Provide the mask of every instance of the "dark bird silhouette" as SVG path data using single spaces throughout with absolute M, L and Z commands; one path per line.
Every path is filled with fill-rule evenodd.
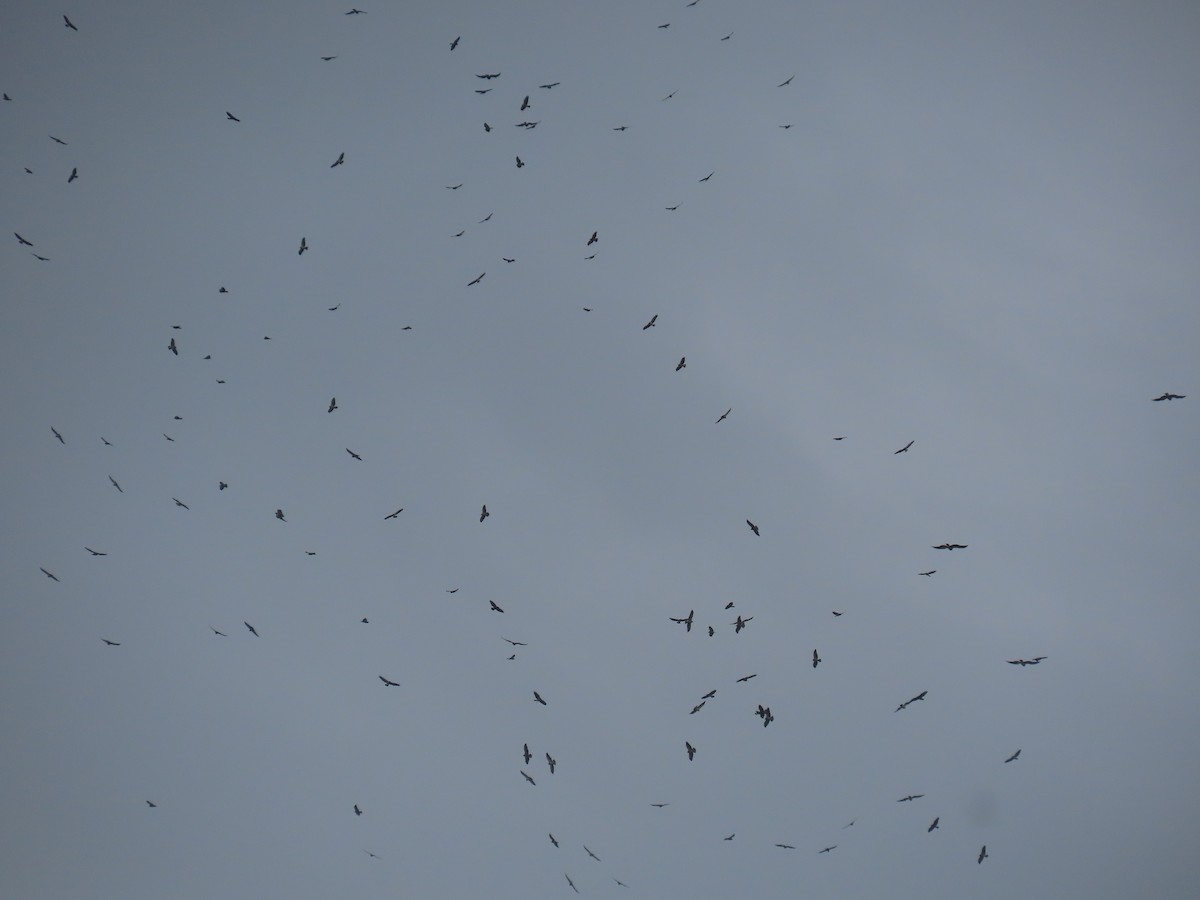
M 527 773 L 523 770 L 520 770 L 522 775 L 525 779 L 529 783 L 536 786 L 536 781 Z
M 178 356 L 178 350 L 176 342 L 172 336 L 168 345 L 168 349 L 175 355 Z
M 788 849 L 796 849 L 795 846 L 783 843 L 776 843 L 775 846 L 779 848 Z
M 219 481 L 218 485 L 220 490 L 222 491 L 228 488 L 228 484 L 222 481 Z
M 907 452 L 909 449 L 915 442 L 910 440 L 905 446 L 901 448 L 896 451 L 894 451 L 894 455 Z
M 668 211 L 677 211 L 679 207 L 679 204 L 678 204 L 674 206 L 665 207 L 664 209 Z
M 521 105 L 519 111 L 523 111 L 530 107 L 529 95 L 525 95 L 525 96 Z
M 515 258 L 508 258 L 502 257 L 502 261 L 503 261 L 507 263 L 512 263 L 516 261 Z
M 450 44 L 450 51 L 455 50 L 461 40 L 461 36 L 457 36 Z
M 939 827 L 940 817 L 935 817 L 931 824 L 927 827 L 927 833 L 931 833 L 931 832 Z
M 459 588 L 456 588 L 452 589 L 446 589 L 446 593 L 453 594 L 458 592 Z
M 483 124 L 484 129 L 486 133 L 490 133 L 492 129 L 489 123 L 485 122 Z
M 354 459 L 358 461 L 362 461 L 362 457 L 360 455 L 348 448 L 345 448 L 347 453 Z
M 955 549 L 965 549 L 969 546 L 953 543 L 944 543 L 941 545 L 937 545 L 933 546 L 933 549 L 937 549 L 953 551 Z
M 732 833 L 729 835 L 722 839 L 728 841 L 732 841 L 734 838 L 736 833 Z
M 529 764 L 531 760 L 532 755 L 526 742 L 523 746 L 523 756 L 525 764 Z
M 480 283 L 482 279 L 486 274 L 486 271 L 477 277 L 473 280 L 469 282 L 467 286 L 472 286 Z
M 223 637 L 228 635 L 218 630 L 214 627 L 210 625 L 210 630 L 217 636 L 221 636 Z
M 153 808 L 157 808 L 157 804 L 156 804 L 151 801 L 147 800 L 145 802 L 147 803 L 148 807 Z
M 646 330 L 652 327 L 656 327 L 656 321 L 658 317 L 658 314 L 654 314 L 648 322 L 643 326 L 642 325 L 642 330 Z
M 251 634 L 257 637 L 260 636 L 254 626 L 249 623 L 244 621 L 245 627 L 249 630 Z
M 15 237 L 16 237 L 21 245 L 32 247 L 35 245 L 26 239 L 18 233 L 14 232 Z
M 920 798 L 924 796 L 924 794 L 911 794 L 901 798 L 896 802 L 910 802 L 916 799 Z
M 778 127 L 785 130 L 789 129 L 794 126 L 792 125 L 794 124 L 782 124 L 778 126 Z
M 675 368 L 676 372 L 686 367 L 686 357 L 681 357 Z
M 163 437 L 168 441 L 170 442 L 174 442 L 174 439 L 165 433 L 163 433 Z
M 814 649 L 812 655 L 812 667 L 815 669 L 822 660 L 821 659 L 818 654 L 818 650 Z
M 65 445 L 65 441 L 62 435 L 52 426 L 51 430 L 54 436 L 60 443 Z
M 115 642 L 108 639 L 102 638 L 102 640 L 106 645 L 111 646 L 121 646 L 120 642 Z
M 670 27 L 670 23 L 667 23 L 657 26 L 658 29 L 666 29 Z
M 843 615 L 845 613 L 838 611 L 831 611 L 832 613 L 835 617 L 839 617 Z
M 282 510 L 283 509 L 277 509 L 275 512 L 275 517 L 281 521 L 286 522 L 286 519 Z
M 505 638 L 501 638 L 506 642 L 515 647 L 520 646 L 527 646 L 527 643 L 517 641 Z
M 78 31 L 77 27 L 73 23 L 64 13 L 63 17 L 64 21 L 64 26 L 72 30 Z
M 693 760 L 696 752 L 696 748 L 689 742 L 685 741 L 685 746 L 689 761 Z
M 1006 764 L 1016 760 L 1020 757 L 1021 749 L 1019 749 L 1003 761 L 1006 763 Z
M 371 858 L 378 859 L 382 858 L 370 851 L 364 849 L 363 852 L 367 854 Z
M 651 803 L 650 805 L 655 808 L 663 808 L 671 804 L 663 802 L 664 803 Z
M 37 260 L 42 261 L 50 261 L 50 258 L 40 255 L 35 252 L 32 252 L 31 255 L 33 255 Z
M 69 143 L 52 135 L 48 135 L 52 140 L 61 145 L 67 145 Z
M 501 613 L 505 613 L 503 609 L 494 602 L 496 601 L 489 600 L 490 607 L 492 611 L 496 611 Z
M 746 522 L 750 529 L 756 536 L 760 536 L 760 531 L 758 526 L 749 520 L 747 518 Z
M 977 863 L 982 863 L 983 859 L 988 858 L 988 855 L 986 845 L 982 845 L 981 849 L 977 858 Z
M 400 684 L 390 680 L 383 676 L 379 674 L 379 678 L 385 686 L 400 686 Z
M 219 288 L 219 293 L 226 294 L 224 293 L 229 293 L 227 289 L 223 286 Z
M 356 816 L 362 816 L 362 811 L 358 805 L 354 803 L 353 809 Z
M 553 82 L 555 83 L 550 83 L 539 85 L 539 88 L 544 89 L 551 89 L 559 85 L 562 82 Z
M 484 504 L 481 509 L 479 520 L 481 524 L 490 514 L 488 511 L 486 504 Z
M 1046 658 L 1045 655 L 1031 659 L 1016 659 L 1006 661 L 1010 664 L 1019 665 L 1023 667 L 1029 665 L 1036 665 Z
M 457 190 L 460 189 L 463 185 L 463 183 L 459 183 L 459 184 L 452 186 L 447 186 L 446 185 L 447 189 L 453 190 Z
M 72 182 L 78 178 L 77 168 L 73 168 L 70 175 L 68 179 L 68 183 Z
M 757 673 L 756 673 L 745 676 L 736 679 L 736 683 L 742 683 L 747 682 L 753 678 L 757 677 Z
M 827 853 L 836 848 L 839 845 L 831 845 L 826 847 L 819 851 L 819 853 Z
M 475 89 L 475 93 L 482 95 L 491 92 L 493 88 L 488 88 L 484 89 Z
M 400 513 L 403 512 L 403 508 L 400 508 L 393 513 L 385 516 L 385 520 L 393 519 L 397 518 Z
M 789 85 L 793 80 L 795 76 L 794 74 L 776 87 L 781 87 Z
M 719 417 L 715 424 L 718 424 L 726 419 L 731 412 L 731 407 L 719 416 Z
M 59 579 L 53 574 L 44 568 L 40 568 L 40 571 L 53 581 L 59 582 Z
M 487 222 L 491 219 L 493 214 L 489 212 L 489 214 L 479 221 L 479 225 Z
M 624 125 L 621 126 L 613 127 L 612 130 L 617 131 L 623 131 L 628 130 L 628 126 Z
M 1187 395 L 1179 395 L 1168 392 L 1164 392 L 1161 396 L 1152 399 L 1154 402 L 1169 401 L 1176 399 L 1184 399 Z
M 548 705 L 547 703 L 536 690 L 533 692 L 533 696 L 536 702 L 544 706 Z
M 327 413 L 331 413 L 338 408 L 336 397 L 332 397 L 328 405 Z
M 494 79 L 499 77 L 501 73 L 497 72 L 498 73 L 483 74 L 479 74 L 475 77 L 482 79 L 489 80 Z
M 363 14 L 366 12 L 357 8 L 353 8 L 344 15 L 356 15 Z
M 688 616 L 681 618 L 669 617 L 671 621 L 680 624 L 685 624 L 687 632 L 690 632 L 693 622 L 694 614 L 694 610 L 690 610 Z
M 937 570 L 930 570 L 923 572 L 919 573 L 919 575 L 926 576 L 931 576 L 936 573 Z
M 181 507 L 190 511 L 190 507 L 189 507 L 181 501 L 173 497 L 173 500 L 177 507 Z
M 298 255 L 302 255 L 305 251 L 309 249 L 306 240 L 306 238 L 302 236 L 298 252 Z
M 698 180 L 701 183 L 706 182 L 710 180 L 716 172 L 710 172 L 708 175 Z
M 331 166 L 331 168 L 339 166 L 344 164 L 344 157 L 345 155 L 343 151 Z
M 748 622 L 753 620 L 753 616 L 744 618 L 739 615 L 734 623 L 729 623 L 735 626 L 735 634 L 738 633 L 748 625 Z
M 552 833 L 548 833 L 548 836 L 551 842 L 556 848 L 559 847 L 559 843 L 555 838 Z
M 578 889 L 568 874 L 564 873 L 567 881 L 570 886 L 574 892 L 579 893 Z
M 331 61 L 337 58 L 336 54 L 333 56 L 324 56 L 320 57 L 322 61 Z
M 593 231 L 593 232 L 588 240 L 586 245 L 589 246 L 598 241 L 598 231 Z
M 91 555 L 95 557 L 100 556 L 106 556 L 109 554 L 106 552 L 101 552 L 85 546 L 84 550 L 85 548 Z
M 465 233 L 465 229 L 464 229 L 454 235 L 455 238 L 460 237 L 464 235 Z
M 664 101 L 671 99 L 677 94 L 677 90 L 671 92 L 662 99 Z
M 236 122 L 240 122 L 241 120 L 230 112 L 226 110 L 227 119 Z
M 601 861 L 599 857 L 594 854 L 590 849 L 583 845 L 583 848 L 587 853 L 590 857 L 597 861 Z
M 316 551 L 305 551 L 305 554 L 311 557 L 317 555 Z
M 715 697 L 718 690 L 714 689 L 703 695 L 702 694 L 702 699 L 706 700 Z
M 519 156 L 516 156 L 516 167 L 519 168 L 523 167 L 525 165 Z
M 706 701 L 701 701 L 700 703 L 694 706 L 689 714 L 693 715 L 696 713 L 706 705 Z

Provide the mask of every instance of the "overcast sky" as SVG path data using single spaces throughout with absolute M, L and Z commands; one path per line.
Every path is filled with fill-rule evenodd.
M 3 448 L 0 637 L 0 888 L 17 898 L 572 897 L 655 897 L 1193 897 L 1200 877 L 1198 590 L 1200 399 L 1199 7 L 1192 3 L 533 2 L 351 3 L 88 3 L 62 9 L 16 0 L 0 15 L 0 140 Z

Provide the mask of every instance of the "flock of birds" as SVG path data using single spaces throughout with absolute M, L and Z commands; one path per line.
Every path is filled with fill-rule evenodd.
M 683 626 L 683 634 L 692 635 L 694 625 L 699 626 L 695 633 L 715 637 L 718 628 L 732 628 L 734 635 L 740 635 L 757 617 L 736 612 L 734 621 L 718 623 L 698 623 L 694 607 L 684 615 L 669 617 L 671 622 Z M 538 787 L 540 782 L 528 770 L 535 756 L 544 756 L 547 775 L 554 776 L 559 763 L 549 750 L 541 749 L 536 755 L 526 741 L 521 748 L 516 770 L 529 786 Z M 766 729 L 776 720 L 769 705 L 746 703 Z M 687 716 L 699 715 L 719 694 L 716 688 L 699 695 Z M 38 244 L 18 231 L 13 231 L 16 240 L 41 262 L 49 262 L 50 258 L 37 253 Z M 702 751 L 690 735 L 679 739 L 687 761 L 694 761 Z M 503 72 L 488 72 L 474 74 L 490 86 L 474 89 L 479 96 L 489 93 Z M 922 690 L 896 705 L 895 712 L 907 711 L 914 703 L 926 703 L 929 691 Z M 1048 656 L 1009 658 L 1008 664 L 1022 668 L 1040 665 Z M 944 541 L 931 549 L 950 552 L 968 549 L 969 544 Z M 600 242 L 600 230 L 592 230 L 589 237 L 580 236 L 585 251 Z M 402 687 L 401 682 L 380 673 L 377 678 L 385 689 Z M 528 646 L 526 642 L 503 637 L 513 652 L 507 659 L 516 660 L 516 649 Z M 165 347 L 175 357 L 180 357 L 181 347 L 175 336 L 171 336 Z M 1152 399 L 1156 402 L 1184 399 L 1186 395 L 1166 392 Z M 940 829 L 942 815 L 938 814 L 924 827 L 929 834 Z M 925 797 L 925 793 L 909 793 L 894 802 L 913 803 Z M 656 312 L 641 327 L 642 332 L 659 327 L 659 316 Z M 346 152 L 339 152 L 329 167 L 335 169 L 347 165 Z M 829 854 L 838 849 L 840 843 L 827 843 L 815 850 L 816 854 Z M 754 538 L 762 537 L 760 526 L 747 517 L 745 523 Z M 303 256 L 312 249 L 305 236 L 300 236 L 297 255 Z M 532 701 L 543 707 L 550 706 L 540 690 L 532 690 Z M 908 454 L 917 442 L 909 439 L 904 445 L 893 451 L 893 455 Z M 525 114 L 532 106 L 530 95 L 524 94 L 517 111 Z M 815 647 L 811 652 L 811 667 L 816 670 L 824 660 Z M 347 807 L 358 818 L 366 812 L 358 802 L 348 802 Z M 481 504 L 477 522 L 484 524 L 490 515 L 487 504 Z M 525 119 L 513 125 L 528 130 L 536 128 L 540 122 Z M 249 636 L 262 637 L 253 623 L 244 620 L 243 624 Z M 1020 759 L 1022 749 L 1017 749 L 1002 759 L 1003 765 Z M 566 885 L 579 894 L 576 880 L 569 872 L 564 872 Z M 486 269 L 467 282 L 468 287 L 480 285 L 487 274 Z M 736 678 L 736 684 L 747 685 L 758 676 L 756 672 Z M 489 611 L 504 615 L 505 609 L 494 600 L 488 599 Z M 232 124 L 242 124 L 242 117 L 225 110 L 225 120 Z M 65 436 L 52 425 L 50 431 L 53 439 L 65 446 Z M 585 844 L 580 843 L 588 858 L 599 863 L 603 860 Z M 990 856 L 984 844 L 974 856 L 980 864 Z M 63 15 L 63 26 L 73 32 L 80 31 L 70 17 Z M 337 398 L 332 396 L 325 411 L 331 415 L 339 409 Z M 122 641 L 101 636 L 104 645 L 115 648 L 122 647 Z M 364 456 L 347 446 L 345 451 L 353 461 L 362 462 Z M 721 424 L 729 418 L 733 410 L 730 406 L 716 418 L 715 424 Z M 674 368 L 677 373 L 687 368 L 687 356 L 680 356 Z M 107 478 L 115 492 L 125 493 L 120 483 L 110 474 Z M 773 846 L 789 851 L 798 849 L 796 845 L 781 840 Z M 44 576 L 55 582 L 61 581 L 51 569 L 39 567 Z M 554 80 L 538 85 L 538 89 L 553 90 L 562 83 Z M 72 167 L 66 182 L 73 183 L 80 178 L 78 167 Z M 288 523 L 284 508 L 275 509 L 274 516 L 281 523 Z M 448 44 L 450 53 L 456 51 L 463 38 L 457 35 Z M 83 550 L 95 557 L 105 557 L 108 553 L 85 546 Z M 190 511 L 190 506 L 178 498 L 169 497 L 176 507 Z M 404 510 L 402 506 L 384 517 L 384 521 L 397 519 Z M 353 8 L 343 14 L 347 16 L 364 16 L 369 11 Z M 210 625 L 214 637 L 226 638 L 229 633 Z M 560 841 L 553 833 L 547 832 L 550 845 L 559 849 Z M 931 578 L 939 570 L 927 569 L 916 574 Z M 794 74 L 778 84 L 779 88 L 787 87 L 795 79 Z M 649 805 L 660 810 L 669 806 L 669 802 L 654 802 Z M 230 485 L 224 481 L 216 481 L 218 491 L 225 491 Z M 67 145 L 67 141 L 50 134 L 50 139 L 59 145 Z M 337 55 L 319 57 L 325 64 L 337 60 Z M 518 154 L 515 159 L 516 168 L 523 168 L 526 164 Z M 449 191 L 458 191 L 463 183 L 445 185 Z M 698 180 L 702 183 L 710 181 L 716 173 L 711 172 Z M 485 132 L 491 132 L 494 126 L 486 120 L 482 126 Z M 614 876 L 609 877 L 620 887 L 630 887 Z M 144 800 L 148 808 L 155 809 L 159 805 L 151 800 Z M 732 610 L 734 602 L 724 603 L 722 612 Z M 380 859 L 373 851 L 363 849 L 369 858 Z M 733 842 L 737 833 L 730 833 L 722 839 Z M 613 131 L 626 131 L 627 125 L 613 126 Z M 506 264 L 516 262 L 514 257 L 501 257 Z M 832 617 L 842 617 L 843 611 L 831 610 Z M 701 0 L 693 0 L 685 5 L 694 8 Z M 833 441 L 843 441 L 846 435 L 832 436 Z M 665 102 L 675 96 L 672 92 L 661 98 Z M 665 208 L 671 212 L 680 208 L 675 204 Z M 106 438 L 100 437 L 104 445 L 113 446 Z M 727 34 L 719 40 L 728 41 L 733 34 Z M 790 129 L 792 124 L 781 124 L 779 128 Z M 229 293 L 225 286 L 220 286 L 220 293 Z M 451 588 L 446 593 L 455 594 L 459 588 Z M 163 432 L 166 441 L 176 440 Z M 306 550 L 307 555 L 316 555 L 316 551 Z M 491 219 L 491 212 L 479 224 Z M 369 625 L 366 616 L 360 622 Z M 6 93 L 3 100 L 12 101 Z M 657 27 L 665 30 L 668 23 Z M 842 829 L 855 825 L 852 821 Z

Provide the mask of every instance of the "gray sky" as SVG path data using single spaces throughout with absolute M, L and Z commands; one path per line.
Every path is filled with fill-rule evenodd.
M 0 882 L 11 897 L 535 897 L 588 896 L 821 897 L 1194 897 L 1200 785 L 1195 547 L 1200 536 L 1197 107 L 1200 10 L 1190 3 L 479 3 L 332 5 L 327 3 L 89 4 L 61 10 L 21 0 L 5 6 L 0 40 L 0 172 L 8 237 L 1 245 L 6 540 L 0 545 L 0 706 L 5 724 Z

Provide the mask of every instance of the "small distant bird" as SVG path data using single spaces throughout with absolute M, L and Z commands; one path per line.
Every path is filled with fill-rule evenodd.
M 490 514 L 487 508 L 486 504 L 482 505 L 482 506 L 479 520 L 481 524 Z
M 450 51 L 453 51 L 458 45 L 461 39 L 461 36 L 457 36 L 450 44 Z
M 152 801 L 146 800 L 145 802 L 147 803 L 148 807 L 153 808 L 157 808 L 157 804 L 153 803 Z
M 909 449 L 915 442 L 910 440 L 905 446 L 901 448 L 896 451 L 894 451 L 894 455 L 907 452 Z
M 52 140 L 61 145 L 67 145 L 69 143 L 52 135 L 48 135 Z
M 685 624 L 687 632 L 690 632 L 693 622 L 694 610 L 690 610 L 687 617 L 681 618 L 669 617 L 671 621 L 680 624 Z
M 51 430 L 55 438 L 61 443 L 65 445 L 65 441 L 60 433 L 52 426 Z
M 1004 760 L 1005 763 L 1009 763 L 1018 759 L 1021 753 L 1021 749 L 1019 749 L 1010 756 Z
M 911 794 L 901 798 L 896 802 L 909 802 L 924 796 L 924 794 Z
M 628 126 L 623 125 L 616 127 L 612 128 L 612 130 L 617 131 L 623 131 L 628 130 Z
M 88 551 L 93 557 L 100 556 L 106 556 L 109 554 L 106 552 L 101 552 L 85 546 L 84 549 Z
M 345 155 L 343 151 L 331 166 L 331 168 L 339 166 L 344 164 L 344 157 Z
M 68 179 L 68 183 L 72 182 L 78 178 L 77 168 L 73 168 L 71 173 Z
M 839 617 L 843 615 L 845 613 L 838 611 L 831 611 L 832 613 L 835 617 Z
M 988 858 L 988 855 L 986 845 L 982 845 L 981 849 L 977 858 L 977 863 L 982 863 L 983 859 Z
M 463 185 L 463 183 L 459 183 L 459 184 L 452 186 L 447 186 L 446 185 L 447 189 L 453 190 L 457 190 L 460 189 Z
M 501 638 L 506 642 L 515 647 L 520 646 L 529 646 L 524 642 L 520 642 L 505 638 Z M 454 593 L 451 590 L 450 593 Z
M 696 748 L 689 742 L 685 741 L 685 746 L 689 761 L 693 760 L 694 756 L 696 752 Z
M 379 674 L 379 678 L 385 686 L 400 686 L 400 684 L 390 680 L 383 676 Z
M 536 702 L 544 706 L 548 705 L 547 703 L 541 696 L 537 691 L 533 691 L 533 696 Z
M 73 24 L 69 18 L 64 14 L 63 16 L 64 22 L 64 26 L 72 30 L 78 31 L 77 27 Z
M 751 530 L 756 536 L 760 536 L 760 531 L 758 526 L 754 523 L 747 519 L 746 522 Z
M 775 846 L 779 848 L 788 849 L 796 849 L 795 846 L 783 843 L 776 843 Z
M 679 204 L 678 204 L 674 206 L 665 207 L 664 209 L 668 211 L 677 211 L 679 207 Z
M 530 107 L 529 95 L 525 95 L 524 99 L 520 107 L 519 111 L 523 111 Z
M 302 236 L 299 248 L 298 254 L 301 255 L 308 249 L 309 249 L 306 240 L 306 238 Z
M 172 499 L 177 506 L 186 509 L 190 510 L 190 507 L 189 507 L 181 501 L 173 497 Z
M 549 753 L 545 753 L 547 761 L 551 774 L 554 774 L 556 768 L 557 762 Z
M 926 576 L 931 576 L 936 573 L 937 570 L 930 570 L 923 572 L 919 573 L 919 575 Z
M 1031 659 L 1023 659 L 1007 660 L 1009 664 L 1019 665 L 1023 667 L 1029 665 L 1036 665 L 1046 658 L 1045 655 Z
M 39 568 L 47 577 L 56 582 L 59 582 L 59 580 L 54 574 L 43 568 Z
M 739 615 L 734 623 L 729 623 L 735 626 L 735 634 L 747 627 L 749 621 L 753 620 L 753 616 L 744 618 Z
M 523 167 L 525 165 L 524 163 L 518 155 L 516 158 L 516 167 L 519 168 Z
M 254 636 L 259 637 L 259 633 L 257 631 L 254 626 L 249 623 L 244 621 L 245 626 Z
M 735 680 L 739 683 L 747 682 L 753 678 L 757 677 L 757 673 L 756 673 L 741 677 Z
M 812 655 L 812 667 L 815 669 L 822 660 L 821 659 L 818 654 L 818 650 L 814 649 Z
M 21 245 L 28 246 L 32 247 L 34 244 L 21 236 L 19 233 L 14 232 L 15 237 L 16 237 Z
M 776 87 L 781 87 L 789 85 L 792 81 L 795 76 L 794 74 Z
M 366 12 L 356 8 L 353 8 L 344 15 L 354 15 L 363 14 Z
M 715 697 L 718 690 L 714 689 L 709 692 L 703 695 L 702 694 L 702 699 L 706 700 Z
M 502 260 L 507 263 L 512 263 L 516 261 L 515 258 L 508 258 L 502 257 Z
M 305 554 L 309 556 L 313 556 L 317 555 L 316 551 L 305 551 Z
M 476 76 L 478 78 L 488 80 L 494 79 L 500 76 L 501 73 L 497 72 L 497 73 L 484 74 L 480 74 Z
M 360 455 L 348 448 L 345 448 L 347 453 L 354 459 L 358 461 L 362 461 L 362 457 Z
M 706 701 L 701 701 L 700 703 L 694 706 L 689 714 L 693 715 L 696 713 L 706 705 Z
M 716 172 L 710 172 L 708 175 L 698 180 L 701 183 L 706 182 L 710 180 Z
M 367 617 L 364 617 L 359 621 L 363 624 L 369 624 L 369 621 Z
M 356 816 L 362 816 L 362 811 L 358 805 L 354 803 L 353 809 Z
M 536 781 L 527 773 L 523 770 L 520 771 L 525 780 L 531 784 L 536 786 Z
M 486 217 L 479 221 L 479 225 L 487 222 L 491 219 L 493 214 L 489 213 Z
M 164 438 L 170 442 L 174 442 L 174 439 L 165 433 L 162 433 Z
M 111 646 L 121 646 L 120 642 L 115 642 L 108 639 L 102 638 L 102 640 L 106 645 Z
M 460 237 L 464 235 L 465 233 L 465 229 L 464 229 L 454 235 L 455 238 Z
M 643 326 L 642 325 L 642 330 L 646 330 L 652 327 L 656 327 L 656 321 L 658 317 L 658 314 L 654 314 L 648 322 Z
M 676 372 L 686 367 L 686 357 L 681 357 L 675 368 Z
M 708 628 L 708 635 L 709 637 L 713 637 L 715 635 L 715 631 L 714 627 L 710 625 L 710 626 L 706 627 Z
M 485 122 L 484 121 L 483 125 L 485 132 L 489 133 L 492 129 L 489 123 Z
M 286 522 L 286 519 L 282 509 L 277 509 L 275 512 L 275 516 L 278 520 Z
M 490 607 L 492 611 L 496 611 L 501 613 L 505 613 L 503 609 L 494 602 L 496 601 L 489 600 Z
M 664 101 L 671 99 L 677 94 L 677 90 L 671 92 L 662 99 Z
M 322 61 L 331 61 L 337 58 L 336 54 L 333 56 L 324 56 L 320 57 Z
M 588 240 L 586 245 L 589 246 L 598 241 L 598 231 L 593 231 L 593 232 Z
M 529 764 L 532 758 L 532 755 L 528 747 L 527 742 L 523 746 L 523 756 L 525 764 Z
M 176 342 L 174 338 L 172 337 L 169 343 L 168 348 L 174 355 L 178 356 L 178 350 Z
M 327 409 L 327 413 L 332 413 L 338 406 L 336 401 L 336 397 L 332 397 L 330 401 Z
M 230 112 L 226 110 L 227 119 L 236 122 L 240 122 L 241 120 Z
M 951 551 L 955 549 L 965 549 L 969 546 L 953 543 L 944 543 L 941 545 L 937 545 L 933 546 L 933 549 L 939 549 Z
M 551 89 L 559 85 L 562 82 L 553 82 L 555 83 L 550 83 L 539 85 L 539 88 L 544 89 Z
M 218 485 L 220 490 L 222 491 L 228 488 L 228 484 L 222 481 L 219 481 Z
M 376 859 L 380 859 L 382 858 L 370 851 L 364 849 L 363 852 L 366 853 L 370 857 Z
M 731 833 L 731 834 L 723 838 L 723 840 L 728 841 L 732 841 L 734 838 L 736 833 Z
M 715 424 L 719 424 L 721 422 L 726 419 L 731 412 L 731 408 L 729 408 L 719 417 Z
M 477 277 L 473 280 L 469 282 L 467 286 L 472 286 L 480 283 L 486 272 L 484 272 Z
M 228 635 L 218 630 L 214 627 L 210 625 L 210 630 L 217 636 L 221 636 L 223 637 Z
M 34 257 L 40 261 L 50 261 L 50 258 L 40 255 L 35 252 L 31 253 Z
M 670 27 L 670 23 L 666 23 L 658 26 L 657 27 L 657 28 L 662 29 L 666 29 Z
M 724 41 L 729 40 L 732 36 L 733 32 L 730 32 L 730 33 L 720 39 L 720 41 Z
M 671 804 L 664 802 L 660 803 L 651 803 L 650 805 L 655 808 L 663 808 Z
M 548 833 L 548 836 L 551 842 L 556 848 L 559 847 L 559 843 L 554 837 L 552 833 Z
M 491 87 L 486 89 L 475 89 L 475 93 L 482 95 L 492 91 Z
M 219 293 L 228 293 L 228 289 L 223 286 L 219 288 Z
M 831 845 L 826 847 L 819 851 L 819 853 L 827 853 L 836 848 L 839 845 Z
M 403 511 L 403 508 L 400 508 L 393 513 L 386 516 L 384 521 L 397 518 L 399 514 Z
M 939 827 L 940 816 L 934 819 L 927 829 L 927 833 L 931 833 L 931 832 Z
M 573 881 L 570 878 L 569 874 L 564 873 L 567 881 L 570 887 L 577 893 L 579 892 Z
M 778 127 L 782 129 L 789 129 L 794 126 L 792 125 L 794 124 L 782 124 L 778 126 Z
M 1184 399 L 1187 395 L 1179 395 L 1168 392 L 1164 392 L 1161 396 L 1152 399 L 1154 402 L 1169 401 L 1176 399 Z
M 601 861 L 599 857 L 594 854 L 590 849 L 583 845 L 583 847 L 589 856 L 597 861 Z

